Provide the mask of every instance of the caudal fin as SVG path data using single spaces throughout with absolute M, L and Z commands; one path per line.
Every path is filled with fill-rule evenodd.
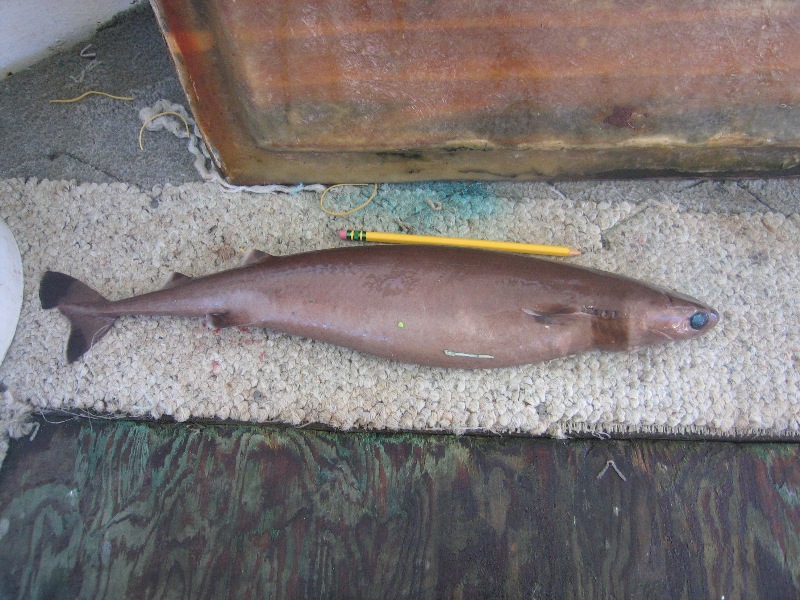
M 85 284 L 70 276 L 59 272 L 47 271 L 42 278 L 39 293 L 42 309 L 58 308 L 70 321 L 71 330 L 67 346 L 67 360 L 71 363 L 79 358 L 110 330 L 115 318 L 93 313 L 90 308 L 81 305 L 101 303 L 107 302 L 103 296 Z

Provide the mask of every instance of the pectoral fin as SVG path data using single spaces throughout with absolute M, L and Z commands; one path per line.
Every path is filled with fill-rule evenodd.
M 524 313 L 532 317 L 538 323 L 545 325 L 565 325 L 582 314 L 574 309 L 566 307 L 562 308 L 557 308 L 551 311 L 541 312 L 530 309 L 523 309 Z
M 557 307 L 544 311 L 537 311 L 530 309 L 523 309 L 523 312 L 535 319 L 539 323 L 546 325 L 564 325 L 572 321 L 577 318 L 585 318 L 585 317 L 604 320 L 617 320 L 620 315 L 619 311 L 611 309 L 600 309 L 593 306 L 585 306 L 578 309 L 567 307 Z

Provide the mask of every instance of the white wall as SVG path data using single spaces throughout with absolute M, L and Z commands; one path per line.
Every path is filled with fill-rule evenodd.
M 49 55 L 89 37 L 95 32 L 98 26 L 108 21 L 116 14 L 129 8 L 140 0 L 0 0 L 0 79 L 18 71 Z

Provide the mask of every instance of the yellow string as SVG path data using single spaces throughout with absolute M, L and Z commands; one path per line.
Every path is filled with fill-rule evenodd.
M 129 97 L 117 96 L 100 91 L 90 90 L 72 99 L 53 99 L 49 101 L 52 103 L 70 103 L 77 102 L 85 98 L 90 95 L 99 95 L 108 97 L 116 100 L 129 101 L 135 100 L 133 97 Z
M 144 151 L 142 137 L 146 126 L 152 121 L 159 117 L 163 116 L 170 115 L 176 116 L 182 120 L 186 128 L 187 134 L 191 137 L 191 133 L 189 127 L 189 125 L 185 118 L 180 114 L 176 112 L 170 111 L 166 111 L 154 115 L 145 121 L 140 129 L 139 134 L 139 148 Z
M 352 186 L 366 186 L 371 184 L 336 184 L 325 189 L 320 198 L 320 206 L 323 211 L 324 212 L 329 215 L 338 217 L 350 215 L 366 207 L 376 196 L 378 189 L 378 183 L 374 183 L 374 189 L 370 197 L 365 202 L 354 208 L 343 212 L 333 212 L 326 207 L 324 201 L 327 194 L 331 189 L 339 187 L 351 185 Z

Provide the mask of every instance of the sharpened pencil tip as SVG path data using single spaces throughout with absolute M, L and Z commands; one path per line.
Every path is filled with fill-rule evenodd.
M 570 248 L 569 251 L 569 256 L 576 256 L 581 254 L 581 251 L 579 250 Z

